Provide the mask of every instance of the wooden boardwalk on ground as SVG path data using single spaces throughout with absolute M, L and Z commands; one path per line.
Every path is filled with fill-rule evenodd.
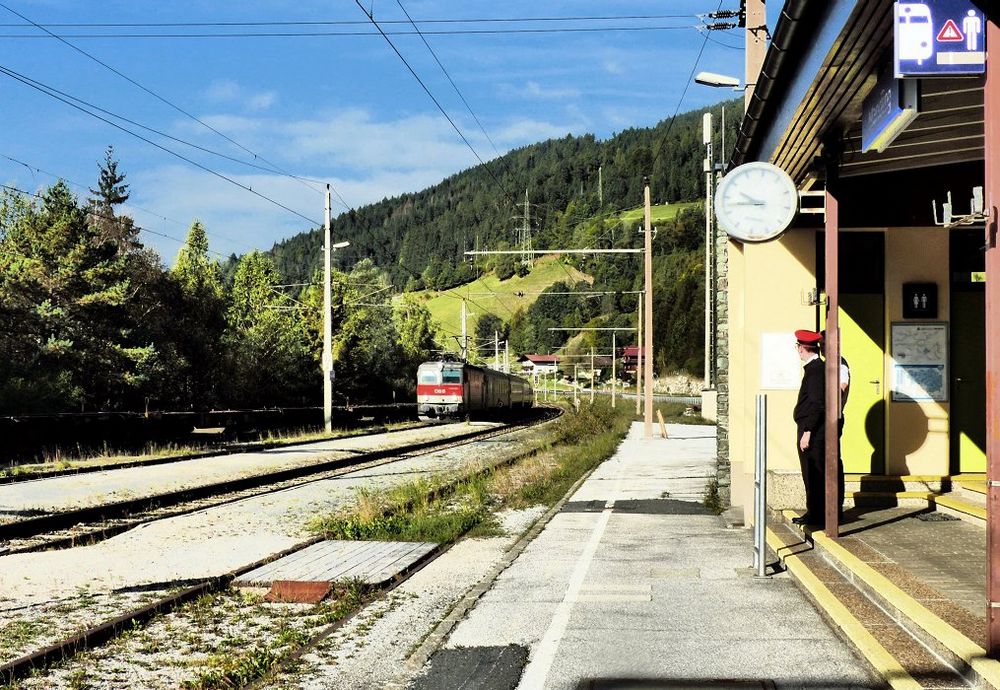
M 320 542 L 238 577 L 234 584 L 238 586 L 268 587 L 275 581 L 324 582 L 357 579 L 371 585 L 377 585 L 387 581 L 416 564 L 439 546 L 434 543 L 414 542 L 331 541 Z

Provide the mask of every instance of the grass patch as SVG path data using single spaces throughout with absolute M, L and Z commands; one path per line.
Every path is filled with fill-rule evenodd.
M 720 515 L 726 510 L 726 506 L 723 501 L 720 494 L 718 479 L 712 476 L 706 484 L 705 495 L 702 502 L 705 507 L 711 512 L 716 515 Z
M 548 428 L 535 452 L 508 466 L 482 470 L 473 476 L 460 479 L 444 476 L 420 480 L 386 491 L 359 490 L 354 508 L 314 519 L 308 529 L 330 539 L 421 541 L 449 543 L 464 535 L 493 536 L 501 533 L 495 512 L 504 508 L 517 509 L 539 504 L 552 505 L 584 474 L 611 456 L 628 430 L 632 415 L 623 408 L 614 411 L 605 401 L 570 409 Z

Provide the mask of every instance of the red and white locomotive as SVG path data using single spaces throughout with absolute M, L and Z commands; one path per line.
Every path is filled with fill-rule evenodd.
M 458 361 L 430 361 L 419 365 L 417 372 L 417 397 L 418 417 L 423 420 L 463 418 L 467 416 L 489 416 L 532 407 L 534 400 L 533 388 L 528 381 L 520 377 Z

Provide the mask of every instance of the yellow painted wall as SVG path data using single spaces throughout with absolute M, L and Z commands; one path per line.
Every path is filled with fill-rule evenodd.
M 950 300 L 949 251 L 949 233 L 939 228 L 890 228 L 886 234 L 886 280 L 887 330 L 886 377 L 887 385 L 891 385 L 891 362 L 890 324 L 894 321 L 902 321 L 902 284 L 909 282 L 935 282 L 938 287 L 938 321 L 948 321 Z M 888 401 L 886 474 L 949 474 L 949 421 L 950 405 L 945 402 L 894 402 Z
M 775 242 L 743 245 L 741 261 L 734 261 L 736 251 L 730 253 L 730 428 L 730 453 L 733 476 L 733 502 L 743 506 L 747 523 L 751 522 L 754 461 L 754 430 L 755 396 L 760 390 L 761 333 L 792 332 L 800 328 L 812 329 L 816 327 L 816 308 L 805 303 L 804 296 L 815 287 L 815 231 L 810 229 L 791 229 Z M 798 472 L 799 464 L 795 443 L 796 429 L 792 416 L 798 390 L 768 390 L 768 446 L 768 470 Z M 787 347 L 792 348 L 795 340 L 789 335 Z
M 803 304 L 803 295 L 815 287 L 815 230 L 791 229 L 777 241 L 750 245 L 729 244 L 730 456 L 732 468 L 732 503 L 743 507 L 747 525 L 752 521 L 754 454 L 754 397 L 760 390 L 760 333 L 785 332 L 816 327 L 817 308 Z M 885 338 L 886 346 L 883 386 L 891 385 L 890 323 L 902 320 L 902 284 L 908 282 L 933 282 L 938 285 L 939 321 L 949 320 L 948 233 L 937 228 L 891 228 L 886 230 Z M 947 474 L 949 466 L 949 404 L 933 402 L 896 402 L 887 401 L 886 428 L 886 474 Z M 768 470 L 793 475 L 799 471 L 792 414 L 797 394 L 795 390 L 768 390 Z

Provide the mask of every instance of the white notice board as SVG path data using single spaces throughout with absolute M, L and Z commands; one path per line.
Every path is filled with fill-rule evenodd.
M 796 340 L 793 332 L 765 332 L 760 335 L 760 390 L 797 390 L 800 385 L 802 374 L 801 361 L 795 347 Z
M 891 324 L 892 401 L 947 401 L 949 385 L 948 372 L 948 331 L 946 322 L 895 322 Z

